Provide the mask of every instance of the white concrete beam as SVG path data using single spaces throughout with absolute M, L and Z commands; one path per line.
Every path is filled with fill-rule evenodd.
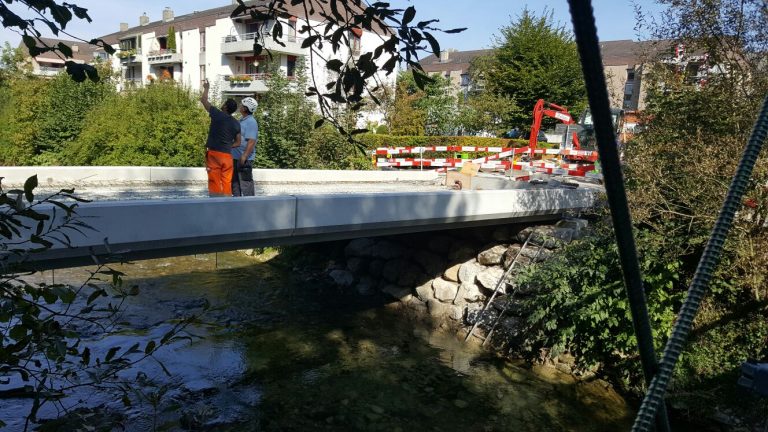
M 57 245 L 51 250 L 31 256 L 37 268 L 53 268 L 92 263 L 91 254 L 102 255 L 108 253 L 103 240 L 108 241 L 112 253 L 119 252 L 126 258 L 135 259 L 152 258 L 248 248 L 267 245 L 294 244 L 378 235 L 449 229 L 455 227 L 521 222 L 557 217 L 566 211 L 587 209 L 594 205 L 597 194 L 588 190 L 548 189 L 518 190 L 363 194 L 286 196 L 87 203 L 78 209 L 78 215 L 96 231 L 86 233 L 68 232 L 72 247 Z M 57 208 L 55 224 L 63 222 L 62 212 Z M 46 212 L 53 213 L 54 207 L 49 207 Z

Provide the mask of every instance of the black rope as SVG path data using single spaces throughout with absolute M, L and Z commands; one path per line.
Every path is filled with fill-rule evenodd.
M 595 23 L 590 0 L 569 0 L 570 9 L 590 106 L 603 173 L 605 188 L 610 208 L 626 288 L 635 332 L 637 339 L 645 380 L 649 384 L 657 371 L 658 365 L 653 343 L 653 335 L 649 318 L 633 233 L 631 216 L 629 210 L 619 158 L 617 145 Z M 657 430 L 664 432 L 670 431 L 666 409 L 663 405 L 659 410 L 656 418 Z

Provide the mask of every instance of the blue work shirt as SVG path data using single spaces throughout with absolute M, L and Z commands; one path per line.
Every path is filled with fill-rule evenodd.
M 258 136 L 258 124 L 252 114 L 244 117 L 240 120 L 240 125 L 241 141 L 240 146 L 232 148 L 231 152 L 233 159 L 238 159 L 238 161 L 246 149 L 248 139 L 252 139 L 257 142 Z M 256 146 L 254 145 L 253 151 L 248 155 L 247 160 L 254 161 Z

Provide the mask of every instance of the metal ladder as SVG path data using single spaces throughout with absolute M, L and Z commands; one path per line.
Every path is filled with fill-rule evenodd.
M 497 317 L 487 336 L 483 337 L 474 333 L 481 322 L 488 309 L 493 303 L 500 291 L 501 287 L 505 285 L 507 279 L 516 264 L 519 264 L 519 258 L 534 238 L 538 233 L 538 229 L 535 228 L 528 236 L 526 240 L 507 269 L 496 284 L 494 291 L 477 317 L 471 329 L 464 339 L 465 343 L 472 335 L 482 340 L 483 347 L 491 337 L 493 332 L 511 303 L 511 298 L 515 295 L 516 289 L 510 294 L 510 298 L 506 303 L 502 312 Z M 530 262 L 535 262 L 545 245 L 547 239 L 541 234 L 541 243 Z

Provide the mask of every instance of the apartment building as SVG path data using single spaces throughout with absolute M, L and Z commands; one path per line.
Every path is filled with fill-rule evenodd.
M 65 69 L 65 60 L 55 53 L 47 52 L 34 57 L 30 57 L 25 44 L 20 43 L 20 47 L 27 53 L 27 61 L 33 74 L 45 77 L 51 77 L 56 75 Z M 61 43 L 63 43 L 72 49 L 72 56 L 71 60 L 78 63 L 91 63 L 96 55 L 96 51 L 97 47 L 86 43 L 70 40 L 40 37 L 42 43 L 38 43 L 38 47 L 53 47 Z
M 294 76 L 297 60 L 304 56 L 309 67 L 309 48 L 302 48 L 303 37 L 297 31 L 306 23 L 302 18 L 305 12 L 299 6 L 288 6 L 293 15 L 278 18 L 283 28 L 282 46 L 271 39 L 271 32 L 275 23 L 271 21 L 254 21 L 248 13 L 232 19 L 231 14 L 236 5 L 229 5 L 178 16 L 169 8 L 163 9 L 160 20 L 152 21 L 146 12 L 138 18 L 138 25 L 132 26 L 121 22 L 119 31 L 102 37 L 109 44 L 116 48 L 118 52 L 112 57 L 113 67 L 121 73 L 121 88 L 144 85 L 156 79 L 171 78 L 195 90 L 199 89 L 203 80 L 208 79 L 214 91 L 223 97 L 257 96 L 267 90 L 265 79 L 271 64 L 276 64 L 289 79 Z M 352 47 L 333 54 L 330 44 L 325 44 L 321 55 L 327 59 L 336 58 L 346 61 L 357 56 L 362 52 L 371 51 L 381 43 L 381 38 L 375 33 L 354 28 L 348 35 Z M 311 70 L 319 87 L 333 78 L 325 66 L 325 61 L 314 55 L 314 64 Z M 254 56 L 253 49 L 255 39 L 261 39 L 265 50 L 261 56 Z M 381 71 L 380 80 L 388 85 L 394 85 L 395 74 L 387 76 Z M 312 16 L 308 24 L 317 25 L 325 20 L 319 16 Z M 173 31 L 175 38 L 175 48 L 169 41 L 169 31 Z
M 601 51 L 611 105 L 629 112 L 642 111 L 645 107 L 646 88 L 643 82 L 643 76 L 650 59 L 671 67 L 684 69 L 687 76 L 694 80 L 704 79 L 707 73 L 714 73 L 715 68 L 702 68 L 706 63 L 706 56 L 701 53 L 685 53 L 684 46 L 677 46 L 668 41 L 646 41 L 618 40 L 601 42 Z M 431 55 L 423 59 L 421 64 L 426 73 L 439 74 L 451 80 L 456 93 L 466 94 L 475 84 L 471 82 L 469 71 L 471 63 L 476 57 L 493 54 L 493 49 L 462 51 L 449 50 L 441 53 L 440 57 Z

